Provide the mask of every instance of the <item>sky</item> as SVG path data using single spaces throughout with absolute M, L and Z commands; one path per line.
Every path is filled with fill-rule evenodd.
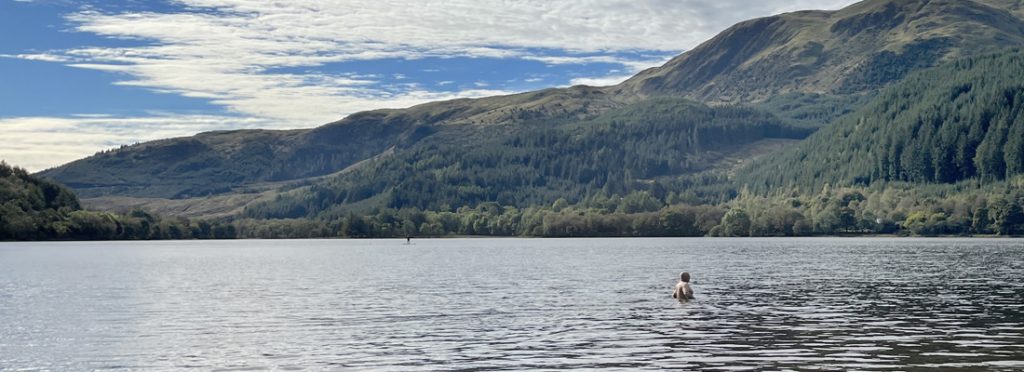
M 273 129 L 308 128 L 335 121 L 355 112 L 380 108 L 399 108 L 436 100 L 497 95 L 572 85 L 612 85 L 645 68 L 658 66 L 741 20 L 805 9 L 838 9 L 856 1 L 849 0 L 191 0 L 0 0 L 0 160 L 36 172 L 122 145 L 213 130 L 258 128 Z

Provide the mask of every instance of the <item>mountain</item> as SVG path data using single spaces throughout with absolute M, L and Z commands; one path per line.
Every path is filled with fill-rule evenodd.
M 1024 24 L 1019 3 L 1005 0 L 868 0 L 835 12 L 812 11 L 791 13 L 742 22 L 660 67 L 647 70 L 617 86 L 553 89 L 507 96 L 428 103 L 406 109 L 363 112 L 314 129 L 286 131 L 225 131 L 144 143 L 108 151 L 39 173 L 74 188 L 90 206 L 143 206 L 170 211 L 202 210 L 217 214 L 244 212 L 252 216 L 308 216 L 374 206 L 439 208 L 490 202 L 522 206 L 565 198 L 575 200 L 602 194 L 623 195 L 642 191 L 665 195 L 664 188 L 704 200 L 721 201 L 731 196 L 719 181 L 731 175 L 739 165 L 783 147 L 871 100 L 877 90 L 911 73 L 961 56 L 1024 45 Z
M 879 182 L 952 183 L 970 180 L 985 182 L 1002 180 L 1024 175 L 1024 74 L 1024 51 L 1011 51 L 998 54 L 963 59 L 940 67 L 915 73 L 884 91 L 860 109 L 816 133 L 795 147 L 757 162 L 740 172 L 739 182 L 757 189 L 796 187 L 815 190 L 825 183 L 836 185 L 868 185 Z
M 865 92 L 898 80 L 911 71 L 954 59 L 1012 46 L 1024 45 L 1024 22 L 1019 1 L 922 0 L 872 1 L 858 3 L 837 11 L 803 11 L 756 19 L 737 24 L 696 48 L 673 59 L 663 66 L 643 71 L 619 86 L 623 92 L 645 96 L 677 95 L 708 102 L 743 102 L 756 101 L 791 92 L 829 94 L 845 94 Z
M 165 198 L 184 198 L 258 189 L 275 182 L 303 179 L 331 174 L 373 157 L 401 150 L 429 136 L 457 135 L 467 127 L 521 123 L 526 121 L 581 120 L 621 104 L 600 89 L 582 86 L 566 89 L 552 89 L 521 94 L 472 100 L 466 99 L 425 104 L 401 110 L 379 110 L 354 114 L 339 121 L 308 130 L 273 131 L 269 130 L 244 130 L 209 132 L 187 137 L 153 141 L 111 150 L 55 168 L 43 171 L 39 175 L 57 180 L 73 188 L 83 197 L 112 195 Z

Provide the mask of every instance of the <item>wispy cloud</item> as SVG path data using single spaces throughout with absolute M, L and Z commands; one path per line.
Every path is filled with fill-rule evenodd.
M 621 83 L 631 77 L 633 74 L 628 74 L 624 75 L 613 75 L 602 77 L 575 78 L 570 81 L 569 86 L 580 85 L 599 86 L 609 86 Z
M 570 56 L 524 56 L 523 59 L 528 60 L 532 60 L 553 65 L 561 65 L 570 64 L 575 65 L 597 63 L 615 64 L 623 66 L 630 71 L 637 72 L 644 69 L 661 65 L 668 61 L 671 57 L 637 59 L 633 58 L 625 58 L 621 56 L 610 55 L 592 56 Z
M 14 55 L 10 54 L 0 54 L 0 58 L 6 58 L 28 60 L 32 61 L 53 62 L 63 63 L 72 61 L 72 59 L 64 56 L 54 54 L 38 53 L 33 54 L 18 54 Z

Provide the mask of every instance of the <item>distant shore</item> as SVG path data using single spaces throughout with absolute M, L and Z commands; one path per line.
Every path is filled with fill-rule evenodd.
M 647 236 L 643 237 L 629 236 L 584 236 L 562 237 L 521 236 L 454 235 L 413 237 L 411 241 L 413 245 L 419 240 L 494 239 L 562 239 L 566 240 L 577 239 L 703 239 L 722 240 L 726 239 L 737 240 L 778 239 L 845 239 L 866 238 L 889 239 L 1022 239 L 1024 236 L 976 235 L 971 236 L 955 235 L 925 236 L 900 235 L 896 234 L 874 234 L 854 235 L 845 234 L 841 235 L 789 236 L 739 237 L 720 237 L 698 236 L 687 237 L 669 236 Z M 132 242 L 203 241 L 217 241 L 250 240 L 258 241 L 291 240 L 385 240 L 404 241 L 405 237 L 365 237 L 361 238 L 343 237 L 313 237 L 309 238 L 228 238 L 218 239 L 214 238 L 206 239 L 156 239 L 140 240 L 136 239 L 114 240 L 5 240 L 0 243 L 55 242 Z

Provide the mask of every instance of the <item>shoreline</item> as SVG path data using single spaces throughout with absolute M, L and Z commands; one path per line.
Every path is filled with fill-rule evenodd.
M 630 236 L 585 236 L 563 237 L 463 235 L 427 237 L 414 237 L 412 241 L 414 246 L 417 240 L 502 239 L 550 239 L 554 240 L 583 239 L 697 239 L 720 240 L 787 239 L 836 239 L 840 240 L 861 238 L 874 239 L 912 240 L 917 239 L 958 239 L 963 240 L 1004 239 L 1008 240 L 1017 239 L 1024 240 L 1024 236 L 975 235 L 969 236 L 952 235 L 936 236 L 915 236 L 892 234 L 866 234 L 864 235 L 826 235 L 804 236 L 773 236 L 751 237 L 667 236 L 646 236 L 642 237 Z M 387 240 L 402 241 L 404 246 L 405 237 L 376 237 L 360 238 L 338 237 L 317 237 L 313 238 L 243 238 L 203 239 L 157 239 L 93 240 L 8 240 L 0 241 L 0 244 L 11 243 L 26 243 L 89 242 L 187 242 L 210 241 L 275 241 L 298 240 L 341 240 L 358 241 Z

